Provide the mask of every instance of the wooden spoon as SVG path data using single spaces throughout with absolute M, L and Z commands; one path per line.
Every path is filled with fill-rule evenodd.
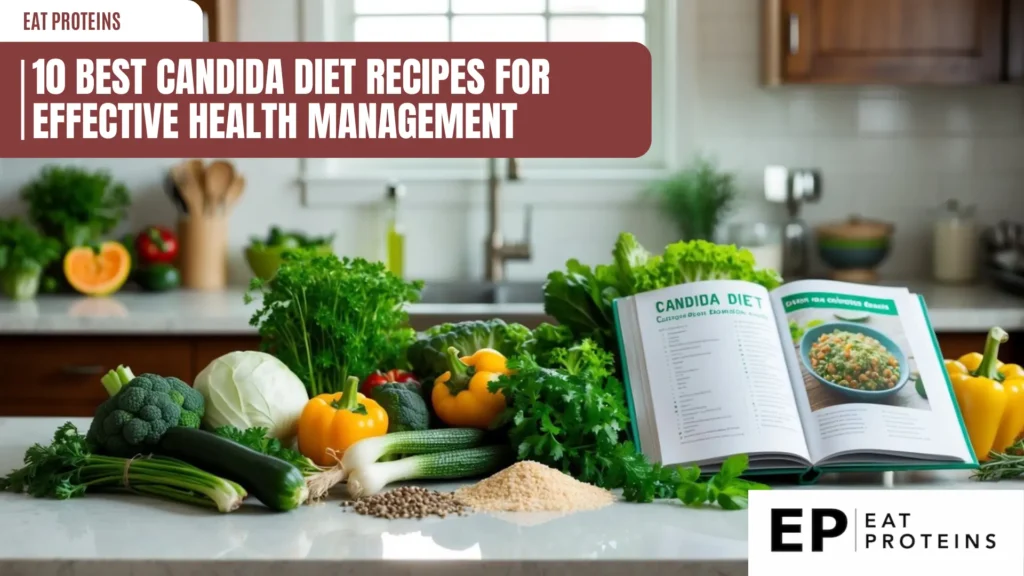
M 216 160 L 206 167 L 204 185 L 208 213 L 214 215 L 222 212 L 228 190 L 235 178 L 235 170 L 232 164 L 223 160 Z
M 180 194 L 185 205 L 187 213 L 191 215 L 201 214 L 203 207 L 203 194 L 192 163 L 198 161 L 188 161 L 177 165 L 172 168 L 172 173 Z
M 225 211 L 229 211 L 237 202 L 243 194 L 246 183 L 244 176 L 236 174 L 235 178 L 231 183 L 226 192 L 224 197 Z

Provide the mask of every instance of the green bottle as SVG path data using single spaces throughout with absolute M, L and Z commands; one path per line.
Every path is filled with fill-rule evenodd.
M 400 220 L 400 200 L 405 194 L 405 186 L 394 182 L 387 187 L 386 228 L 386 255 L 385 264 L 390 272 L 399 277 L 404 277 L 404 252 L 405 232 Z

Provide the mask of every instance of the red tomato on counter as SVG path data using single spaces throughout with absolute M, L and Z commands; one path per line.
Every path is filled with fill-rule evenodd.
M 178 240 L 175 234 L 168 228 L 159 226 L 152 226 L 145 229 L 136 237 L 135 244 L 136 253 L 141 265 L 145 266 L 160 263 L 172 264 L 178 255 Z

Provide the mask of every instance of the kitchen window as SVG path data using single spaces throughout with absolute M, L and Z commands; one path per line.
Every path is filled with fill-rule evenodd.
M 523 159 L 522 170 L 534 179 L 570 180 L 596 178 L 646 179 L 667 169 L 676 155 L 674 136 L 678 131 L 675 126 L 675 29 L 677 9 L 675 0 L 303 0 L 305 39 L 311 41 L 630 41 L 643 42 L 651 52 L 653 65 L 653 102 L 652 147 L 644 157 L 635 159 Z M 396 178 L 434 180 L 482 178 L 485 163 L 470 159 L 331 159 L 307 161 L 307 179 L 315 180 Z

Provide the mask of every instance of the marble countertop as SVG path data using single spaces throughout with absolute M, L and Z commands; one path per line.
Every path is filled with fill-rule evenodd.
M 257 303 L 245 304 L 243 288 L 233 288 L 218 292 L 207 292 L 183 290 L 164 293 L 124 292 L 103 298 L 92 298 L 72 295 L 40 296 L 34 300 L 22 302 L 0 299 L 0 334 L 118 334 L 151 335 L 256 335 L 256 329 L 248 323 L 257 308 Z M 450 318 L 473 318 L 544 316 L 543 304 L 414 304 L 409 306 L 410 316 L 430 316 Z
M 244 303 L 242 289 L 231 289 L 221 292 L 203 292 L 181 291 L 159 294 L 124 292 L 104 299 L 70 296 L 41 296 L 34 301 L 22 302 L 0 299 L 0 334 L 117 334 L 188 335 L 199 334 L 242 335 L 256 333 L 249 321 L 256 307 Z M 934 328 L 939 332 L 983 332 L 998 324 L 1008 330 L 1024 330 L 1024 299 L 1000 292 L 986 285 L 964 286 L 943 286 L 924 282 L 888 283 L 906 286 L 925 297 Z M 454 318 L 473 318 L 543 316 L 543 304 L 415 304 L 408 307 L 412 316 L 430 316 Z
M 602 510 L 566 515 L 537 513 L 489 514 L 419 520 L 383 520 L 345 512 L 335 499 L 287 513 L 271 513 L 256 503 L 229 514 L 219 514 L 174 503 L 127 495 L 91 495 L 72 501 L 34 499 L 24 495 L 5 493 L 0 494 L 0 510 L 5 536 L 0 541 L 0 575 L 56 574 L 82 576 L 147 572 L 169 575 L 222 574 L 268 575 L 287 568 L 290 574 L 409 574 L 409 561 L 438 574 L 545 573 L 600 575 L 628 568 L 654 575 L 699 574 L 747 574 L 747 513 L 712 509 L 689 509 L 672 502 L 637 504 L 616 503 Z M 883 484 L 881 475 L 847 475 L 841 486 L 831 482 L 801 490 L 824 488 L 903 488 L 1019 489 L 1020 483 L 983 484 L 968 481 L 963 473 L 897 474 L 894 484 Z M 0 418 L 0 472 L 19 466 L 25 449 L 33 442 L 48 442 L 62 418 Z M 89 419 L 71 419 L 84 430 Z M 456 486 L 441 484 L 434 488 L 449 490 Z

